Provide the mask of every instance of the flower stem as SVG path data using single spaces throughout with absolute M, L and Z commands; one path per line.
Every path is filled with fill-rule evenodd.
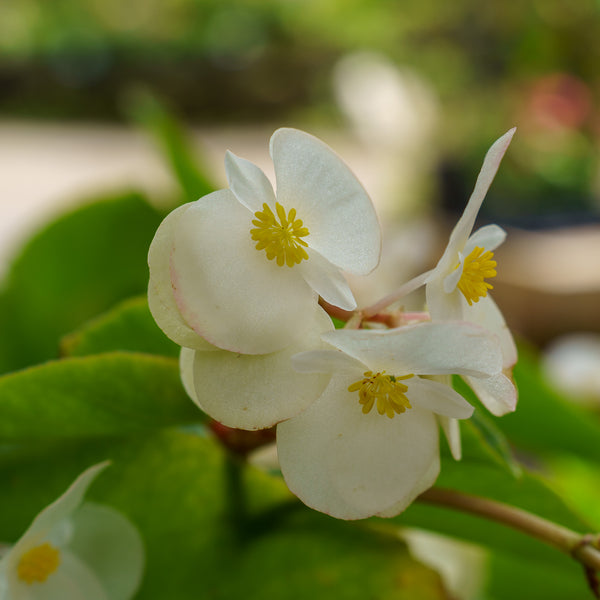
M 453 508 L 465 512 L 478 515 L 503 524 L 527 534 L 573 557 L 583 565 L 591 588 L 595 572 L 600 571 L 600 558 L 599 539 L 597 535 L 581 534 L 521 509 L 489 499 L 442 488 L 432 488 L 419 496 L 419 501 Z

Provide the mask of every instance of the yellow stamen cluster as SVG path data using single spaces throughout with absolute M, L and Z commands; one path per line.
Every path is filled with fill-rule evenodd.
M 359 402 L 362 406 L 362 411 L 365 415 L 370 412 L 375 404 L 380 415 L 386 415 L 391 419 L 397 414 L 404 413 L 407 408 L 412 408 L 405 394 L 409 387 L 399 382 L 402 380 L 408 379 L 414 376 L 413 374 L 406 375 L 401 377 L 396 377 L 392 375 L 386 375 L 385 371 L 374 374 L 371 370 L 364 373 L 364 379 L 357 381 L 348 387 L 349 392 L 359 391 Z
M 60 564 L 60 555 L 59 550 L 48 543 L 44 543 L 29 550 L 22 555 L 17 567 L 17 574 L 20 580 L 28 584 L 36 582 L 41 583 L 45 581 L 51 574 L 55 572 Z
M 305 249 L 308 245 L 302 238 L 310 234 L 308 229 L 303 226 L 302 220 L 296 218 L 296 209 L 292 208 L 287 215 L 285 210 L 281 204 L 276 203 L 276 216 L 267 204 L 263 202 L 263 210 L 255 212 L 256 219 L 251 222 L 257 227 L 250 230 L 252 239 L 257 241 L 256 249 L 261 250 L 265 249 L 268 260 L 276 259 L 277 265 L 292 267 L 309 257 Z
M 462 274 L 457 286 L 464 296 L 470 306 L 474 302 L 478 302 L 481 297 L 487 296 L 487 289 L 493 289 L 492 285 L 485 281 L 486 278 L 496 277 L 496 269 L 497 263 L 493 258 L 494 254 L 490 251 L 484 252 L 484 248 L 479 247 L 475 247 L 471 253 L 464 260 Z

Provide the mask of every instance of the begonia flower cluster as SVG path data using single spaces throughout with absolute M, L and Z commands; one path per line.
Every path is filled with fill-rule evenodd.
M 438 429 L 441 424 L 455 457 L 461 457 L 458 420 L 469 418 L 474 408 L 451 387 L 451 375 L 462 375 L 492 414 L 501 415 L 516 408 L 516 390 L 509 374 L 516 360 L 515 344 L 500 312 L 488 294 L 497 266 L 493 253 L 506 234 L 495 225 L 471 232 L 480 207 L 515 130 L 509 131 L 490 148 L 470 199 L 436 268 L 414 280 L 426 287 L 428 312 L 421 322 L 385 330 L 369 328 L 368 318 L 363 319 L 343 272 L 364 276 L 378 266 L 382 232 L 370 197 L 348 167 L 328 146 L 309 134 L 293 129 L 278 129 L 269 142 L 276 178 L 275 190 L 264 173 L 251 162 L 227 152 L 224 162 L 229 186 L 175 209 L 160 225 L 149 251 L 149 304 L 153 316 L 166 335 L 182 347 L 180 362 L 182 381 L 192 400 L 207 414 L 228 427 L 253 430 L 276 426 L 279 464 L 289 488 L 308 506 L 342 519 L 397 515 L 435 482 L 440 468 Z M 321 297 L 325 305 L 355 312 L 348 328 L 335 330 L 331 319 L 319 303 Z

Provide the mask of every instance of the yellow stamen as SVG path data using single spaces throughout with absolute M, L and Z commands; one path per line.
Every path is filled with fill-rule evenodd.
M 17 567 L 17 574 L 19 579 L 29 584 L 36 582 L 41 583 L 45 581 L 51 574 L 55 572 L 60 564 L 60 554 L 59 550 L 48 543 L 44 543 L 29 550 L 22 555 Z
M 365 415 L 370 412 L 375 404 L 380 415 L 386 414 L 391 419 L 397 414 L 404 413 L 407 408 L 412 408 L 405 394 L 409 387 L 399 382 L 402 380 L 413 378 L 413 374 L 397 377 L 390 375 L 386 375 L 384 370 L 375 374 L 371 371 L 364 372 L 364 379 L 357 381 L 348 387 L 349 392 L 359 391 L 359 402 L 362 406 L 362 411 Z
M 255 212 L 256 219 L 251 222 L 257 227 L 250 230 L 252 239 L 257 241 L 256 250 L 265 250 L 268 260 L 276 259 L 277 265 L 292 267 L 309 257 L 305 249 L 309 245 L 301 238 L 309 235 L 308 229 L 303 226 L 302 220 L 296 218 L 296 209 L 292 208 L 287 215 L 285 210 L 281 204 L 276 203 L 276 216 L 267 204 L 263 202 L 263 210 Z
M 497 263 L 493 258 L 494 255 L 492 251 L 488 251 L 484 252 L 484 248 L 479 247 L 475 247 L 471 253 L 464 259 L 463 266 L 463 271 L 457 286 L 464 296 L 470 306 L 474 302 L 478 302 L 481 297 L 487 296 L 487 289 L 493 289 L 492 285 L 485 281 L 486 278 L 496 277 L 496 269 Z

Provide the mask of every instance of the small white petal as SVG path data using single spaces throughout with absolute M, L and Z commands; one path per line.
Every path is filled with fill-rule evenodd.
M 502 244 L 506 238 L 506 232 L 500 227 L 496 225 L 488 225 L 479 229 L 470 236 L 465 246 L 463 253 L 464 256 L 468 256 L 476 247 L 484 248 L 485 251 L 492 251 Z
M 74 532 L 68 548 L 90 568 L 101 583 L 110 600 L 129 600 L 134 594 L 141 583 L 144 566 L 144 547 L 139 533 L 129 520 L 112 508 L 86 502 L 72 517 Z
M 315 295 L 294 267 L 278 266 L 274 260 L 268 260 L 264 251 L 255 249 L 250 233 L 253 216 L 235 197 L 229 190 L 221 190 L 204 197 L 193 204 L 177 224 L 173 253 L 171 259 L 171 276 L 177 305 L 186 322 L 201 336 L 214 345 L 226 350 L 248 354 L 261 354 L 275 351 L 285 347 L 311 317 L 315 302 Z
M 463 272 L 464 266 L 464 256 L 459 251 L 459 263 L 456 269 L 453 271 L 443 279 L 443 289 L 446 294 L 450 294 L 454 292 L 459 282 Z
M 208 344 L 201 337 L 188 326 L 180 314 L 174 299 L 170 268 L 170 258 L 173 246 L 176 225 L 192 204 L 185 204 L 171 212 L 163 221 L 159 227 L 150 246 L 148 257 L 150 276 L 148 291 L 148 299 L 150 311 L 158 325 L 168 337 L 181 346 L 201 349 Z
M 284 128 L 276 131 L 271 138 L 270 147 L 276 174 L 277 200 L 288 210 L 296 208 L 298 216 L 311 233 L 306 239 L 307 243 L 331 263 L 346 271 L 356 274 L 367 274 L 378 265 L 381 246 L 380 226 L 371 200 L 358 180 L 341 158 L 322 142 L 309 134 L 293 129 Z
M 460 394 L 453 390 L 451 386 L 435 381 L 416 377 L 403 381 L 408 388 L 406 395 L 409 400 L 411 405 L 430 410 L 437 414 L 457 419 L 465 419 L 471 417 L 474 409 Z
M 313 319 L 305 325 L 306 330 L 284 350 L 265 355 L 241 355 L 225 351 L 209 352 L 196 352 L 193 366 L 195 397 L 195 402 L 209 415 L 226 426 L 250 430 L 266 428 L 296 415 L 317 399 L 329 381 L 329 374 L 307 374 L 294 371 L 290 358 L 294 354 L 324 345 L 320 340 L 320 333 L 334 328 L 331 319 L 320 307 L 315 305 Z
M 373 370 L 380 371 L 384 369 L 389 373 L 397 375 L 409 374 L 424 375 L 449 374 L 490 375 L 502 370 L 502 358 L 496 337 L 481 327 L 466 322 L 452 322 L 436 323 L 426 322 L 385 331 L 363 330 L 339 330 L 322 335 L 325 341 L 367 365 Z
M 342 519 L 361 519 L 377 514 L 414 497 L 413 491 L 429 471 L 438 454 L 438 432 L 433 412 L 413 408 L 391 419 L 372 410 L 369 414 L 363 415 L 357 394 L 346 391 L 355 380 L 347 375 L 334 377 L 320 399 L 297 417 L 278 425 L 277 436 L 279 462 L 288 487 L 308 506 Z M 363 377 L 359 370 L 355 378 Z
M 502 416 L 516 409 L 517 399 L 517 391 L 513 382 L 505 375 L 501 373 L 488 378 L 483 378 L 465 377 L 465 379 L 482 403 L 490 412 L 496 416 Z
M 324 258 L 317 252 L 311 248 L 308 248 L 309 259 L 302 262 L 297 267 L 308 285 L 314 290 L 327 302 L 345 310 L 354 310 L 357 305 L 351 290 L 346 280 L 340 270 Z
M 444 288 L 446 274 L 436 269 L 427 281 L 426 288 L 426 300 L 427 308 L 433 320 L 440 321 L 459 320 L 463 318 L 463 297 L 459 290 L 455 289 L 451 293 L 447 293 Z
M 460 431 L 460 421 L 456 419 L 450 418 L 439 414 L 437 417 L 439 423 L 443 430 L 452 455 L 455 460 L 461 460 L 462 456 L 462 449 Z
M 342 370 L 368 370 L 367 366 L 339 350 L 313 350 L 294 355 L 291 359 L 293 368 L 297 371 L 303 373 L 333 373 Z
M 227 178 L 229 183 L 229 187 L 240 203 L 254 213 L 263 209 L 263 203 L 267 203 L 274 211 L 275 207 L 275 195 L 271 183 L 261 169 L 249 161 L 239 157 L 227 150 L 225 158 L 225 165 Z

